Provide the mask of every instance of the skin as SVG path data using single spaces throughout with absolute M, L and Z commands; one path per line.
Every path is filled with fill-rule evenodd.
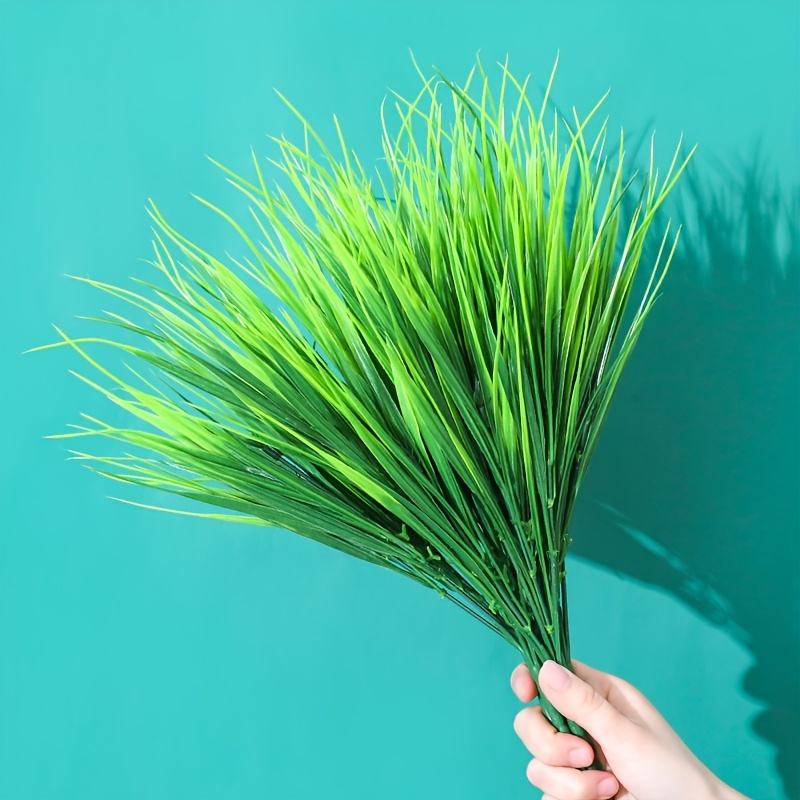
M 697 759 L 650 702 L 634 687 L 620 678 L 594 669 L 578 661 L 573 661 L 573 673 L 548 660 L 539 672 L 539 683 L 543 692 L 559 711 L 583 727 L 598 744 L 606 771 L 583 771 L 577 768 L 588 766 L 593 758 L 591 746 L 577 736 L 557 732 L 547 720 L 538 705 L 524 707 L 514 719 L 514 730 L 534 757 L 527 768 L 527 778 L 544 793 L 543 800 L 603 800 L 614 797 L 618 800 L 748 800 L 725 784 Z M 512 689 L 521 701 L 528 703 L 537 696 L 537 687 L 527 667 L 522 663 L 514 669 L 511 678 Z

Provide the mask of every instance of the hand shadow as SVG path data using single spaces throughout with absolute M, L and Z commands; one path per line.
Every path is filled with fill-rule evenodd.
M 744 690 L 767 707 L 753 720 L 754 731 L 777 748 L 776 765 L 788 797 L 800 797 L 800 614 L 798 609 L 800 550 L 800 361 L 797 354 L 800 335 L 800 190 L 790 197 L 768 175 L 757 149 L 750 163 L 721 178 L 717 171 L 702 185 L 693 171 L 685 176 L 676 217 L 686 224 L 672 268 L 619 387 L 599 446 L 587 474 L 575 514 L 572 554 L 664 589 L 751 649 L 755 662 L 744 679 Z M 598 512 L 598 498 L 606 510 Z M 646 254 L 643 267 L 653 260 Z

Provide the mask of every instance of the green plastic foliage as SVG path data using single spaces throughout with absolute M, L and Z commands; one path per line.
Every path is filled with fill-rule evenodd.
M 547 112 L 552 75 L 538 112 L 505 64 L 496 99 L 480 62 L 463 87 L 435 74 L 412 101 L 398 97 L 399 131 L 391 135 L 382 106 L 384 166 L 369 176 L 340 134 L 338 158 L 299 115 L 306 133 L 302 147 L 277 137 L 283 185 L 268 189 L 256 156 L 252 181 L 221 168 L 249 202 L 254 232 L 209 203 L 239 233 L 246 257 L 222 261 L 177 233 L 151 203 L 159 284 L 136 281 L 141 291 L 86 281 L 135 308 L 146 324 L 112 313 L 96 320 L 128 333 L 115 338 L 62 338 L 100 372 L 97 381 L 79 375 L 134 418 L 132 428 L 119 428 L 94 418 L 63 437 L 102 436 L 133 447 L 134 452 L 106 457 L 76 452 L 92 469 L 121 481 L 153 487 L 224 510 L 201 515 L 280 527 L 403 574 L 441 593 L 519 649 L 534 675 L 546 658 L 570 666 L 565 574 L 569 524 L 578 490 L 618 381 L 663 280 L 677 240 L 666 229 L 644 290 L 626 315 L 646 236 L 655 214 L 686 165 L 678 151 L 660 180 L 651 145 L 649 171 L 636 182 L 638 196 L 622 203 L 635 183 L 624 171 L 623 135 L 611 156 L 606 151 L 607 124 L 594 121 L 602 101 L 583 119 Z M 103 342 L 159 376 L 158 386 L 135 371 L 124 377 L 101 365 L 84 346 Z M 558 729 L 582 732 L 541 699 L 545 711 Z

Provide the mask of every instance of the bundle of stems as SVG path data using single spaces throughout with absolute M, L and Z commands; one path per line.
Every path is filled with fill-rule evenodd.
M 607 121 L 592 123 L 603 100 L 583 119 L 548 110 L 554 67 L 538 112 L 505 63 L 497 98 L 479 60 L 462 87 L 436 72 L 412 101 L 395 96 L 400 130 L 392 136 L 381 105 L 383 166 L 370 176 L 346 145 L 337 121 L 338 158 L 285 98 L 304 126 L 303 146 L 278 137 L 280 180 L 269 190 L 255 154 L 253 181 L 220 167 L 248 200 L 252 229 L 206 201 L 240 235 L 244 257 L 218 260 L 173 229 L 151 201 L 159 284 L 137 280 L 139 291 L 81 278 L 137 309 L 140 323 L 112 311 L 93 319 L 120 330 L 116 338 L 62 336 L 53 346 L 69 344 L 100 372 L 100 382 L 78 375 L 139 421 L 131 428 L 116 427 L 91 417 L 61 437 L 101 436 L 131 445 L 135 452 L 106 456 L 71 451 L 96 471 L 117 480 L 152 487 L 226 510 L 199 515 L 278 526 L 406 576 L 446 597 L 519 649 L 533 676 L 547 658 L 571 667 L 565 571 L 569 524 L 576 497 L 621 373 L 653 304 L 676 246 L 667 226 L 636 308 L 626 315 L 646 236 L 656 213 L 686 165 L 678 150 L 660 181 L 651 144 L 647 175 L 626 177 L 622 133 L 612 155 L 606 149 Z M 91 342 L 110 345 L 165 380 L 158 385 L 129 366 L 130 374 L 101 365 L 84 347 Z M 543 711 L 558 730 L 587 735 L 540 697 Z

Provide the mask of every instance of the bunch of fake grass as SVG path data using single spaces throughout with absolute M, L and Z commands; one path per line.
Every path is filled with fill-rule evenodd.
M 333 155 L 305 121 L 302 147 L 279 137 L 280 168 L 300 203 L 279 186 L 269 190 L 255 156 L 253 182 L 222 168 L 248 200 L 258 234 L 206 202 L 239 233 L 248 257 L 227 264 L 190 242 L 170 226 L 153 204 L 155 265 L 165 279 L 163 287 L 139 281 L 141 292 L 87 281 L 148 315 L 144 326 L 113 312 L 98 320 L 133 334 L 140 346 L 116 339 L 62 337 L 108 380 L 107 387 L 83 377 L 140 423 L 123 429 L 86 416 L 90 424 L 62 436 L 105 436 L 146 452 L 107 457 L 78 453 L 95 470 L 116 479 L 157 488 L 227 511 L 206 516 L 279 526 L 412 578 L 452 601 L 519 649 L 534 676 L 546 658 L 570 666 L 565 569 L 569 525 L 578 490 L 616 387 L 673 255 L 667 229 L 635 311 L 625 316 L 648 230 L 657 210 L 687 164 L 676 155 L 661 182 L 650 153 L 650 169 L 637 185 L 638 199 L 625 203 L 635 181 L 625 175 L 623 136 L 612 158 L 605 152 L 606 122 L 589 138 L 586 129 L 602 102 L 584 119 L 547 113 L 552 74 L 539 112 L 530 104 L 523 85 L 504 66 L 497 100 L 480 62 L 463 87 L 438 75 L 427 79 L 414 101 L 398 98 L 399 132 L 391 135 L 382 110 L 384 167 L 370 177 L 340 136 L 341 156 Z M 137 373 L 126 379 L 101 365 L 83 349 L 89 342 L 109 344 L 164 377 L 171 388 L 164 391 Z M 541 698 L 546 715 L 559 730 L 584 733 Z

